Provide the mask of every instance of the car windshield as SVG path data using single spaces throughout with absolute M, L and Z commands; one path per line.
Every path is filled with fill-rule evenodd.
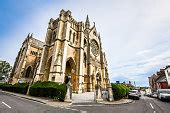
M 161 93 L 165 93 L 170 94 L 170 90 L 161 90 L 157 92 Z
M 129 91 L 129 93 L 137 93 L 139 91 Z

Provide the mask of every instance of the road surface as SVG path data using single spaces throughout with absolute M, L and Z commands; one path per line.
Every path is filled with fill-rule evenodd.
M 0 91 L 0 113 L 170 113 L 170 102 L 163 102 L 157 99 L 153 98 L 145 97 L 141 97 L 141 99 L 139 100 L 135 100 L 133 103 L 120 105 L 107 105 L 97 104 L 93 103 L 89 104 L 78 103 L 74 104 L 70 107 L 64 108 L 58 107 L 54 107 L 43 104 L 29 100 L 19 98 L 15 96 L 9 95 Z

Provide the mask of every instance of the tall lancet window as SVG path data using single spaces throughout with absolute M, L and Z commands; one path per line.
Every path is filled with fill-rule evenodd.
M 84 65 L 86 69 L 87 62 L 86 53 L 84 53 L 84 62 L 83 60 L 84 64 Z
M 75 33 L 73 33 L 73 44 L 75 41 Z
M 56 36 L 56 32 L 54 30 L 53 37 L 53 43 L 55 40 Z
M 71 37 L 72 31 L 70 29 L 69 36 L 69 41 L 71 41 Z

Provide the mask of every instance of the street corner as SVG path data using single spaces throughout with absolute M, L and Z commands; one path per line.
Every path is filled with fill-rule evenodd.
M 119 100 L 110 102 L 108 101 L 102 101 L 98 102 L 98 103 L 106 105 L 118 105 L 125 104 L 129 104 L 134 102 L 134 100 L 130 99 L 121 99 Z
M 71 107 L 72 105 L 72 103 L 64 102 L 46 102 L 46 106 L 47 105 L 55 107 L 60 107 L 64 108 L 67 107 Z

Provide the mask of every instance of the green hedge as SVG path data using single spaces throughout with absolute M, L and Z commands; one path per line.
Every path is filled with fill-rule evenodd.
M 2 89 L 2 87 L 4 84 L 5 83 L 0 83 L 0 89 Z
M 60 84 L 55 82 L 45 81 L 44 82 L 38 81 L 39 82 L 35 82 L 30 88 L 29 93 L 31 96 L 44 97 L 48 97 L 54 99 L 56 99 L 60 101 L 64 101 L 66 94 L 67 89 L 65 84 Z
M 11 84 L 3 83 L 5 84 L 1 84 L 0 87 L 2 90 L 14 92 L 19 93 L 26 94 L 28 87 L 28 83 L 17 83 L 13 85 Z
M 130 89 L 126 86 L 123 84 L 116 84 L 112 83 L 111 85 L 112 85 L 113 96 L 115 100 L 118 100 L 122 98 L 126 97 Z
M 13 88 L 13 92 L 19 93 L 26 94 L 28 89 L 29 84 L 27 83 L 17 83 L 12 86 Z

